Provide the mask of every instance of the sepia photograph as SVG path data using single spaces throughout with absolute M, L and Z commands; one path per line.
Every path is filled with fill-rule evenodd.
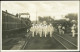
M 79 31 L 78 33 L 79 29 L 79 1 L 1 1 L 1 6 L 2 22 L 2 50 L 78 50 L 79 48 Z

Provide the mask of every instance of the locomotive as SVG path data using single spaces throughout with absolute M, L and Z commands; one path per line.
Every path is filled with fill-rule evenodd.
M 25 30 L 29 30 L 32 25 L 30 18 L 30 14 L 28 13 L 21 13 L 14 15 L 7 12 L 7 9 L 6 11 L 2 11 L 2 37 L 5 38 L 10 37 L 10 36 L 12 33 L 14 37 L 15 36 L 17 35 L 14 35 L 14 33 L 20 33 L 20 32 Z M 22 18 L 21 15 L 28 15 L 28 17 L 26 18 Z

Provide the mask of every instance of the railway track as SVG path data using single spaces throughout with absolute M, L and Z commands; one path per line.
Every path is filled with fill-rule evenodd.
M 72 36 L 67 34 L 62 34 L 64 35 L 60 35 L 60 36 L 73 43 L 75 43 L 73 44 L 77 46 L 78 45 L 77 41 L 78 43 L 78 37 L 77 36 L 73 37 Z
M 57 34 L 53 34 L 55 35 L 51 38 L 49 37 L 49 39 L 54 42 L 50 44 L 53 44 L 53 47 L 51 48 L 52 50 L 56 49 L 60 50 L 58 49 L 62 50 L 60 49 L 69 50 L 73 50 L 78 48 L 78 46 L 72 42 L 68 40 L 62 36 Z M 34 43 L 33 46 L 34 48 L 35 46 L 34 45 L 36 45 L 34 42 L 32 42 L 32 40 L 36 40 L 37 39 L 39 41 L 44 42 L 46 41 L 42 41 L 42 39 L 44 40 L 48 40 L 46 38 L 48 38 L 48 37 L 44 38 L 46 37 L 43 38 L 44 37 L 40 38 L 38 36 L 33 38 L 30 36 L 29 37 L 25 42 L 25 43 L 21 49 L 23 50 L 30 49 L 30 46 L 28 49 L 28 46 L 32 43 Z M 40 43 L 37 44 L 40 45 Z M 36 48 L 39 49 L 39 47 Z M 45 45 L 46 45 L 46 44 L 42 44 Z M 50 41 L 47 42 L 48 43 Z M 31 49 L 33 49 L 32 47 Z M 45 47 L 44 49 L 46 49 Z M 31 41 L 30 42 L 30 40 L 31 40 Z
M 32 38 L 31 41 L 27 43 L 25 43 L 24 48 L 22 48 L 26 50 L 26 49 L 29 49 L 30 50 L 30 49 L 35 49 L 35 50 L 38 49 L 38 50 L 41 50 L 42 49 L 42 50 L 45 49 L 46 50 L 46 49 L 55 50 L 56 48 L 57 50 L 60 49 L 61 50 L 61 49 L 64 49 L 64 50 L 66 49 L 65 47 L 57 41 L 56 41 L 56 39 L 52 39 L 52 38 L 48 37 L 45 38 L 45 37 L 41 37 L 41 38 L 37 36 L 37 37 Z M 34 43 L 37 40 L 38 42 L 37 43 Z M 46 40 L 48 40 L 47 42 Z M 42 42 L 44 42 L 43 44 Z M 32 45 L 32 43 L 34 44 Z M 42 45 L 44 45 L 43 47 Z M 48 45 L 50 45 L 49 47 Z M 40 47 L 42 47 L 41 49 Z M 41 46 L 38 46 L 41 45 Z M 31 45 L 29 46 L 29 45 Z M 38 45 L 36 46 L 36 45 Z M 45 43 L 46 43 L 46 44 Z M 32 46 L 31 46 L 32 45 Z M 33 47 L 32 47 L 33 46 Z
M 21 49 L 26 50 L 27 49 L 29 44 L 30 44 L 33 39 L 36 40 L 37 38 L 30 36 L 28 40 L 27 40 L 23 46 L 23 48 Z
M 28 44 L 31 38 L 31 36 L 27 36 L 29 37 L 26 39 L 24 44 L 21 48 L 21 50 L 25 49 L 25 48 Z
M 56 34 L 52 37 L 54 38 L 67 49 L 69 50 L 70 49 L 77 49 L 77 45 L 76 45 L 70 41 L 61 36 L 57 34 Z

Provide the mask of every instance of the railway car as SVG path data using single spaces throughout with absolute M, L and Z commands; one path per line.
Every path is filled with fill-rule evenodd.
M 14 34 L 19 32 L 22 31 L 26 30 L 31 27 L 31 22 L 29 18 L 25 18 L 27 19 L 25 21 L 24 18 L 21 18 L 15 15 L 11 14 L 6 11 L 2 11 L 2 37 L 5 38 L 11 37 L 11 33 L 12 34 L 14 35 L 12 36 L 17 36 L 15 35 Z

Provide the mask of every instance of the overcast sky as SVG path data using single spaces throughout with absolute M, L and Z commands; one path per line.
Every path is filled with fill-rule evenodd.
M 69 13 L 78 13 L 79 11 L 79 1 L 1 1 L 2 10 L 5 10 L 3 11 L 8 10 L 8 12 L 14 14 L 15 15 L 17 13 L 25 13 L 29 12 L 31 16 L 30 20 L 31 19 L 32 20 L 36 20 L 36 10 L 37 12 L 37 16 L 53 16 L 51 17 L 55 16 L 55 19 L 61 19 L 61 16 L 64 15 L 68 14 Z

